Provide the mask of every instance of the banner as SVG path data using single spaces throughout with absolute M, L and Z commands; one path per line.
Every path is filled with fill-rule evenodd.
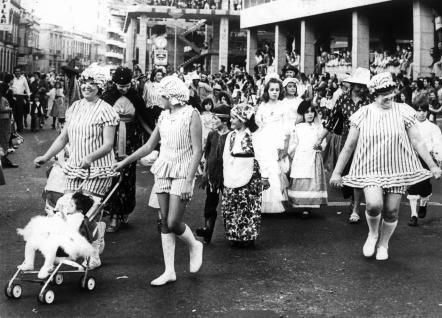
M 12 30 L 12 26 L 9 20 L 10 10 L 10 0 L 0 0 L 0 31 L 7 31 L 11 32 Z

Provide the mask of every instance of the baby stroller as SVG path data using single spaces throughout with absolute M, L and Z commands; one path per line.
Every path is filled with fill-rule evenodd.
M 51 274 L 46 279 L 41 279 L 35 278 L 39 271 L 22 271 L 19 268 L 5 286 L 5 294 L 7 298 L 13 299 L 17 299 L 21 298 L 23 289 L 20 283 L 25 282 L 38 283 L 43 285 L 37 297 L 38 301 L 43 304 L 52 304 L 55 299 L 54 285 L 58 286 L 63 284 L 64 278 L 64 274 L 80 274 L 79 286 L 82 290 L 93 291 L 96 285 L 96 281 L 94 277 L 90 275 L 88 270 L 90 258 L 86 258 L 85 262 L 82 264 L 77 263 L 76 261 L 65 258 L 57 264 Z M 101 219 L 103 215 L 103 208 L 121 183 L 122 179 L 122 175 L 120 175 L 118 182 L 111 188 L 109 192 L 98 205 L 94 205 L 86 214 L 84 218 L 83 223 L 89 220 Z M 89 176 L 80 186 L 77 192 L 81 191 L 84 184 L 89 179 Z M 89 227 L 85 226 L 83 227 L 87 229 Z

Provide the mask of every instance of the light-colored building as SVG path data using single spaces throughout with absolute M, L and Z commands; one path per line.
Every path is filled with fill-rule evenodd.
M 17 61 L 19 41 L 20 9 L 21 11 L 20 0 L 10 0 L 9 5 L 6 9 L 9 15 L 9 23 L 11 27 L 9 31 L 0 31 L 0 72 L 12 72 L 15 65 L 16 65 Z
M 432 59 L 428 51 L 435 46 L 435 17 L 442 8 L 442 2 L 429 0 L 304 0 L 243 0 L 243 9 L 241 13 L 241 29 L 247 30 L 247 63 L 249 72 L 253 72 L 255 64 L 255 54 L 265 42 L 270 42 L 274 50 L 274 67 L 279 72 L 286 61 L 286 51 L 292 47 L 297 51 L 300 56 L 299 69 L 309 75 L 315 70 L 315 65 L 319 55 L 324 51 L 347 50 L 351 55 L 351 68 L 362 67 L 369 67 L 374 55 L 401 49 L 408 47 L 413 54 L 412 71 L 414 77 L 430 75 Z
M 60 26 L 51 24 L 42 24 L 40 28 L 40 36 L 39 47 L 41 50 L 41 58 L 39 59 L 38 66 L 40 72 L 47 72 L 51 71 L 60 72 L 61 66 L 74 60 L 77 67 L 81 70 L 97 60 L 97 50 L 93 49 L 95 46 L 92 36 L 84 33 L 67 31 Z

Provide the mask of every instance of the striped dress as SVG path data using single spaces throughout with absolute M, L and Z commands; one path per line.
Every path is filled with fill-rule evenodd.
M 158 121 L 159 130 L 161 141 L 161 145 L 159 157 L 152 166 L 151 171 L 157 178 L 185 179 L 188 174 L 193 153 L 190 130 L 190 126 L 193 112 L 197 112 L 193 107 L 186 105 L 181 109 L 173 113 L 168 110 L 162 112 Z
M 78 168 L 83 158 L 99 149 L 103 144 L 103 131 L 105 126 L 117 126 L 119 122 L 119 117 L 116 111 L 108 104 L 100 99 L 95 103 L 91 103 L 84 99 L 82 99 L 73 103 L 66 113 L 66 127 L 69 139 L 70 155 L 66 163 L 64 170 L 67 176 L 67 189 L 76 191 L 78 186 L 88 175 L 87 170 Z M 91 163 L 90 181 L 85 186 L 85 190 L 102 196 L 106 191 L 105 187 L 109 187 L 112 177 L 119 175 L 111 170 L 112 166 L 115 161 L 115 156 L 113 150 L 111 152 Z
M 360 188 L 375 186 L 386 189 L 411 185 L 431 177 L 431 173 L 422 166 L 407 134 L 407 129 L 415 125 L 415 111 L 409 106 L 405 104 L 394 103 L 390 109 L 381 109 L 374 103 L 363 107 L 350 117 L 351 125 L 359 129 L 359 137 L 349 174 L 343 177 L 343 183 L 351 187 Z

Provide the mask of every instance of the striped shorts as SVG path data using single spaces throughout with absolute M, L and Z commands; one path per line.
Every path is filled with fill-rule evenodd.
M 167 193 L 171 195 L 181 196 L 182 193 L 184 189 L 186 181 L 186 179 L 182 178 L 183 179 L 165 178 L 159 178 L 155 177 L 155 184 L 152 190 L 153 191 L 158 194 L 161 193 Z M 193 194 L 194 182 L 193 181 L 191 192 L 191 197 Z
M 93 195 L 103 197 L 107 193 L 110 188 L 112 184 L 112 178 L 94 178 L 86 181 L 82 188 L 83 192 L 89 193 Z M 84 181 L 83 179 L 79 178 L 71 179 L 73 178 L 67 178 L 65 191 L 70 192 L 78 190 Z
M 394 187 L 382 188 L 383 192 L 384 195 L 389 194 L 400 194 L 402 195 L 406 193 L 406 191 L 407 187 L 405 186 L 392 186 Z M 369 186 L 365 188 L 378 187 L 376 186 Z

